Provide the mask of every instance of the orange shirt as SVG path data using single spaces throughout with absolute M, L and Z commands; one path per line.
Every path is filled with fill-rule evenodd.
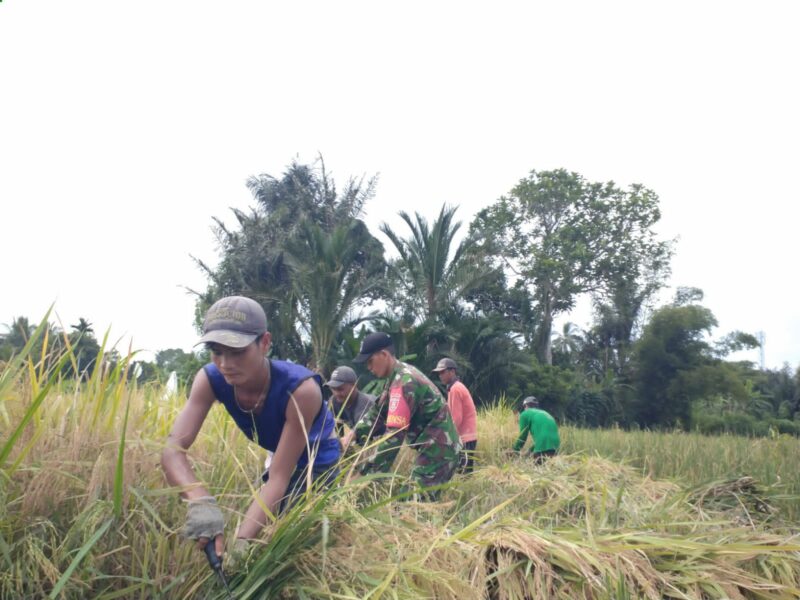
M 460 381 L 457 381 L 449 387 L 448 394 L 448 405 L 454 424 L 462 442 L 477 441 L 477 417 L 474 402 L 469 391 Z

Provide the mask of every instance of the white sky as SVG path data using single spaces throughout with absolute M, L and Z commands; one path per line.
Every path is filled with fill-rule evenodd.
M 193 345 L 193 300 L 180 286 L 203 288 L 204 280 L 188 254 L 216 262 L 211 216 L 231 221 L 229 208 L 254 204 L 243 182 L 254 173 L 280 174 L 294 156 L 311 162 L 320 151 L 340 184 L 350 175 L 380 173 L 377 198 L 367 207 L 373 231 L 382 220 L 397 224 L 397 210 L 417 210 L 431 220 L 444 202 L 457 204 L 465 227 L 479 208 L 498 199 L 530 171 L 565 167 L 595 181 L 640 182 L 661 195 L 664 237 L 680 236 L 672 284 L 701 287 L 720 324 L 718 335 L 734 329 L 766 332 L 766 366 L 800 365 L 800 320 L 795 269 L 798 210 L 800 6 L 795 2 L 414 2 L 351 2 L 171 1 L 154 3 L 99 1 L 3 0 L 0 13 L 0 324 L 22 315 L 38 321 L 52 301 L 65 326 L 87 317 L 101 334 L 110 325 L 113 339 L 133 337 L 134 347 L 150 350 Z

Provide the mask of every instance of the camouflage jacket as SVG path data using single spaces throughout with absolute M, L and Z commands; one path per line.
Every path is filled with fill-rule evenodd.
M 421 454 L 440 457 L 444 460 L 448 460 L 460 451 L 459 437 L 449 412 L 446 401 L 438 389 L 426 376 L 413 366 L 397 361 L 378 399 L 355 427 L 356 435 L 359 439 L 367 437 L 383 425 L 391 436 L 381 442 L 361 469 L 364 473 L 389 471 L 404 440 Z

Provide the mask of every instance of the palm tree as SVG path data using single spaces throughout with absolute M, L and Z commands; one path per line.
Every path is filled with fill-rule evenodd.
M 100 351 L 100 345 L 93 334 L 94 330 L 91 322 L 81 317 L 77 324 L 69 325 L 74 331 L 69 335 L 69 339 L 75 358 L 75 364 L 65 369 L 65 373 L 72 374 L 72 368 L 76 368 L 75 375 L 86 377 L 90 376 Z
M 414 219 L 403 210 L 398 214 L 408 226 L 412 235 L 406 239 L 402 239 L 385 223 L 379 228 L 390 240 L 399 254 L 398 258 L 390 264 L 391 272 L 404 289 L 406 306 L 420 321 L 432 321 L 441 317 L 442 311 L 453 305 L 469 291 L 481 283 L 489 273 L 471 252 L 474 247 L 474 240 L 468 236 L 454 248 L 454 238 L 461 226 L 461 222 L 454 222 L 454 215 L 457 208 L 444 205 L 432 226 L 417 212 Z
M 571 322 L 565 322 L 560 333 L 553 332 L 552 348 L 552 352 L 564 355 L 571 364 L 575 357 L 581 350 L 586 342 L 584 332 L 575 324 Z
M 513 340 L 511 334 L 512 323 L 502 315 L 496 314 L 481 315 L 471 311 L 461 311 L 448 315 L 448 329 L 459 339 L 449 355 L 457 360 L 460 374 L 477 403 L 486 404 L 495 400 L 508 391 L 509 384 L 521 374 L 530 372 L 530 356 L 526 355 Z
M 93 333 L 94 331 L 92 323 L 80 316 L 78 324 L 69 325 L 77 334 L 82 335 Z
M 46 364 L 50 364 L 58 358 L 63 350 L 62 333 L 53 323 L 43 321 L 39 326 L 30 323 L 27 317 L 13 318 L 11 324 L 6 326 L 9 332 L 2 337 L 3 350 L 2 355 L 7 358 L 11 355 L 20 353 L 33 337 L 33 342 L 28 356 L 35 360 L 44 359 Z M 37 334 L 39 327 L 41 331 Z
M 383 246 L 369 232 L 365 224 L 358 219 L 338 226 L 328 235 L 320 226 L 308 221 L 300 228 L 298 238 L 288 245 L 287 261 L 292 273 L 292 284 L 294 292 L 299 301 L 301 321 L 311 339 L 313 367 L 323 373 L 329 373 L 332 367 L 331 350 L 342 328 L 351 329 L 366 317 L 356 312 L 360 302 L 376 294 L 383 281 L 386 266 L 383 257 Z
M 245 295 L 259 302 L 264 308 L 273 337 L 273 352 L 275 356 L 305 362 L 310 360 L 307 339 L 301 335 L 301 299 L 297 296 L 298 286 L 293 279 L 295 272 L 305 272 L 316 259 L 303 245 L 308 239 L 307 222 L 330 235 L 336 227 L 349 226 L 361 214 L 364 203 L 374 195 L 375 178 L 350 178 L 341 190 L 337 189 L 321 158 L 310 166 L 292 162 L 279 179 L 267 174 L 250 177 L 246 183 L 257 205 L 248 211 L 232 209 L 238 223 L 236 227 L 228 227 L 219 219 L 215 219 L 214 230 L 219 243 L 221 259 L 214 269 L 195 257 L 197 264 L 209 279 L 206 291 L 191 291 L 199 297 L 196 307 L 196 324 L 202 322 L 202 315 L 213 302 L 226 295 Z M 289 265 L 289 253 L 295 254 L 293 266 Z
M 10 345 L 15 351 L 23 348 L 36 328 L 35 325 L 30 325 L 28 317 L 19 317 L 12 319 L 11 325 L 6 325 L 8 333 L 5 337 L 4 341 Z
M 195 292 L 199 299 L 196 310 L 196 320 L 198 324 L 202 322 L 202 316 L 211 304 L 220 298 L 229 295 L 244 295 L 258 301 L 265 310 L 270 330 L 273 335 L 273 353 L 280 358 L 292 357 L 296 360 L 303 358 L 304 346 L 296 329 L 298 311 L 284 254 L 285 238 L 281 229 L 273 226 L 270 216 L 254 210 L 247 212 L 233 209 L 239 229 L 228 228 L 221 220 L 214 218 L 216 225 L 214 229 L 223 256 L 215 269 L 195 257 L 196 263 L 205 273 L 209 280 L 209 287 L 203 292 Z

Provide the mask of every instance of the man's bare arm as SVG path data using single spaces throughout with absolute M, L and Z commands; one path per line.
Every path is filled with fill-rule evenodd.
M 186 404 L 179 414 L 174 423 L 161 457 L 161 464 L 168 482 L 172 485 L 180 487 L 182 496 L 188 500 L 194 499 L 210 495 L 206 488 L 199 482 L 192 469 L 188 459 L 187 452 L 196 438 L 209 411 L 215 400 L 214 394 L 205 371 L 201 369 L 196 375 Z
M 319 387 L 314 380 L 308 379 L 299 386 L 291 396 L 286 409 L 286 419 L 278 445 L 270 466 L 268 482 L 260 488 L 258 495 L 249 508 L 237 534 L 238 538 L 250 539 L 257 537 L 266 522 L 267 517 L 263 505 L 274 515 L 277 513 L 281 500 L 286 493 L 289 482 L 299 459 L 308 442 L 308 434 L 322 406 L 322 396 Z

